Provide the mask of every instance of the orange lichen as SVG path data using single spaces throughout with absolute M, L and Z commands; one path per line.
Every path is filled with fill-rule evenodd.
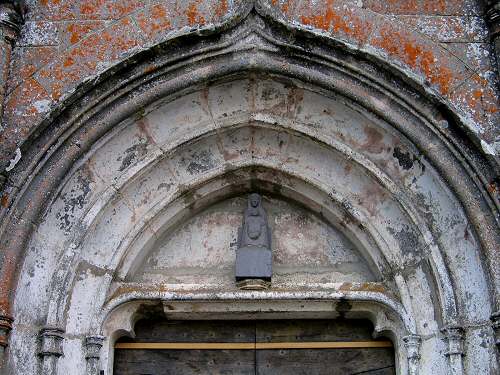
M 459 90 L 453 92 L 452 99 L 453 101 L 458 103 L 462 107 L 466 107 L 471 117 L 472 118 L 479 123 L 489 123 L 495 130 L 498 122 L 497 118 L 498 114 L 498 98 L 493 85 L 484 78 L 474 73 L 470 79 L 461 86 Z
M 172 27 L 169 13 L 164 5 L 160 4 L 152 6 L 148 12 L 141 12 L 136 16 L 137 22 L 142 31 L 146 33 L 150 37 L 154 37 L 158 34 L 165 30 L 168 30 Z
M 1 206 L 5 208 L 8 207 L 9 200 L 9 196 L 6 192 L 5 195 L 4 193 L 1 199 Z
M 404 43 L 403 47 L 405 52 L 405 56 L 407 57 L 406 62 L 411 67 L 415 68 L 417 64 L 417 60 L 418 56 L 422 53 L 420 46 L 416 45 L 412 43 Z M 397 52 L 397 50 L 396 46 L 393 46 L 393 50 L 392 48 L 391 51 Z
M 448 67 L 441 65 L 437 60 L 433 52 L 428 49 L 409 36 L 388 27 L 386 27 L 381 30 L 379 38 L 374 39 L 373 44 L 387 52 L 390 55 L 399 59 L 413 69 L 421 71 L 429 81 L 431 83 L 439 87 L 440 92 L 445 95 L 450 92 L 450 84 L 453 78 L 452 72 Z
M 285 1 L 284 1 L 281 7 L 282 12 L 287 13 L 288 13 L 290 6 L 290 2 L 291 1 L 287 0 Z
M 500 193 L 500 187 L 498 183 L 494 181 L 492 182 L 491 182 L 487 185 L 487 189 L 490 193 L 495 194 L 496 194 Z
M 67 57 L 64 61 L 63 66 L 66 67 L 72 66 L 74 64 L 74 60 L 71 56 L 67 56 Z
M 89 21 L 84 23 L 70 23 L 67 27 L 66 31 L 70 34 L 69 40 L 72 45 L 80 41 L 86 34 L 102 27 L 105 24 L 101 21 Z
M 72 82 L 77 82 L 82 78 L 83 72 L 76 62 L 77 56 L 70 51 L 61 58 L 62 61 L 53 65 L 40 70 L 39 74 L 42 79 L 49 82 L 51 82 L 45 86 L 50 90 L 50 95 L 52 99 L 57 100 L 62 96 L 64 85 L 68 85 Z
M 16 257 L 6 248 L 2 250 L 4 254 L 0 277 L 0 311 L 2 315 L 10 315 L 11 306 L 10 305 L 10 295 L 14 289 L 13 284 L 15 278 L 16 272 Z
M 225 15 L 227 13 L 228 9 L 228 4 L 227 0 L 220 0 L 215 10 L 215 15 L 219 17 L 221 17 Z
M 151 9 L 151 16 L 155 19 L 161 19 L 165 20 L 170 26 L 170 21 L 165 19 L 167 16 L 167 12 L 165 8 L 161 5 L 160 4 L 153 6 Z
M 200 25 L 204 25 L 206 21 L 205 20 L 204 16 L 200 14 L 198 10 L 198 6 L 201 0 L 197 0 L 197 1 L 190 3 L 187 10 L 186 14 L 188 18 L 188 22 L 190 26 Z
M 301 20 L 305 25 L 309 25 L 322 30 L 328 31 L 333 22 L 334 23 L 339 24 L 340 18 L 333 10 L 333 0 L 327 0 L 327 4 L 326 6 L 325 13 L 323 14 L 307 16 L 301 16 Z
M 446 12 L 446 0 L 433 0 L 431 1 L 423 1 L 422 5 L 422 9 L 424 13 L 430 13 L 435 14 L 437 13 L 442 14 Z
M 453 27 L 455 33 L 458 34 L 462 34 L 464 31 L 463 26 L 459 23 L 455 23 Z
M 137 0 L 123 0 L 119 1 L 111 1 L 107 3 L 107 8 L 109 13 L 116 19 L 121 18 L 130 14 L 139 8 L 144 5 L 143 1 Z
M 100 9 L 104 5 L 105 1 L 106 0 L 85 0 L 80 3 L 80 9 L 79 7 L 80 14 L 81 14 L 85 16 L 92 16 L 99 13 Z
M 15 113 L 23 109 L 25 114 L 29 116 L 37 115 L 40 113 L 38 108 L 33 104 L 38 101 L 43 100 L 48 98 L 48 94 L 40 83 L 36 79 L 30 78 L 12 92 L 6 104 L 6 113 Z
M 59 5 L 61 1 L 62 0 L 51 0 L 50 3 L 54 5 Z M 49 4 L 49 0 L 40 0 L 40 3 L 45 6 L 48 6 Z
M 11 80 L 11 88 L 13 89 L 18 86 L 18 84 L 34 74 L 38 68 L 43 66 L 50 62 L 53 59 L 57 52 L 57 47 L 49 46 L 40 47 L 20 48 L 19 55 L 19 59 L 15 59 L 11 67 L 12 71 Z
M 360 17 L 356 16 L 353 10 L 349 9 L 344 9 L 337 11 L 333 8 L 334 0 L 327 0 L 324 12 L 320 14 L 307 16 L 303 15 L 301 17 L 301 21 L 303 24 L 312 26 L 325 31 L 330 31 L 335 34 L 344 34 L 352 37 L 359 42 L 364 43 L 372 29 L 372 25 L 362 21 Z

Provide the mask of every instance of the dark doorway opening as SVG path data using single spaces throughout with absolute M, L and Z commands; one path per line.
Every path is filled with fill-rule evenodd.
M 394 349 L 391 342 L 385 339 L 372 340 L 373 327 L 370 321 L 341 319 L 329 320 L 253 320 L 177 321 L 161 319 L 157 320 L 140 320 L 135 327 L 135 339 L 124 337 L 117 341 L 115 348 L 114 375 L 200 375 L 207 374 L 280 375 L 284 374 L 311 375 L 395 375 Z

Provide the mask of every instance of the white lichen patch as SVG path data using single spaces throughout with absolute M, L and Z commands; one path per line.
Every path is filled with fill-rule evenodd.
M 9 166 L 6 167 L 6 171 L 8 172 L 12 170 L 19 161 L 21 158 L 21 151 L 19 147 L 16 149 L 14 158 L 10 160 L 10 162 Z

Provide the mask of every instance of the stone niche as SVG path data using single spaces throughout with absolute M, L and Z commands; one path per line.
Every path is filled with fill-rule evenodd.
M 304 287 L 332 287 L 335 283 L 379 281 L 352 241 L 338 229 L 317 214 L 296 203 L 267 195 L 263 195 L 263 205 L 267 212 L 272 234 L 273 268 L 273 287 L 291 288 Z M 234 285 L 234 270 L 236 257 L 238 229 L 241 225 L 244 210 L 247 204 L 247 194 L 224 200 L 212 205 L 159 236 L 157 241 L 143 261 L 129 277 L 128 281 L 144 283 L 162 283 L 232 289 Z

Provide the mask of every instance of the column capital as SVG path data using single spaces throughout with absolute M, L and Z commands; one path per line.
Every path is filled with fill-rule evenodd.
M 498 350 L 500 350 L 500 311 L 497 311 L 491 315 L 490 319 L 492 323 L 492 326 L 494 333 L 495 344 Z
M 411 334 L 404 337 L 403 336 L 403 341 L 406 348 L 407 348 L 408 356 L 409 359 L 414 358 L 419 359 L 420 357 L 420 353 L 421 337 L 415 334 Z
M 421 336 L 414 334 L 409 334 L 403 338 L 404 345 L 407 351 L 408 367 L 408 373 L 411 375 L 417 375 L 419 367 L 420 356 Z
M 90 335 L 85 338 L 84 346 L 85 348 L 85 358 L 87 362 L 87 375 L 96 375 L 100 374 L 99 366 L 100 354 L 103 344 L 105 337 L 101 335 Z
M 41 357 L 50 356 L 59 357 L 63 355 L 63 348 L 64 330 L 56 327 L 46 327 L 41 329 L 39 335 L 41 343 L 39 354 Z
M 105 339 L 105 337 L 100 335 L 93 335 L 91 336 L 87 336 L 85 339 L 86 356 L 85 357 L 87 360 L 92 358 L 95 359 L 99 359 L 100 357 L 100 351 L 103 345 L 103 343 Z
M 448 343 L 448 353 L 447 351 L 446 356 L 457 355 L 463 356 L 464 354 L 463 344 L 464 336 L 464 330 L 461 326 L 457 325 L 448 325 L 443 327 L 441 331 L 445 336 L 445 338 Z

